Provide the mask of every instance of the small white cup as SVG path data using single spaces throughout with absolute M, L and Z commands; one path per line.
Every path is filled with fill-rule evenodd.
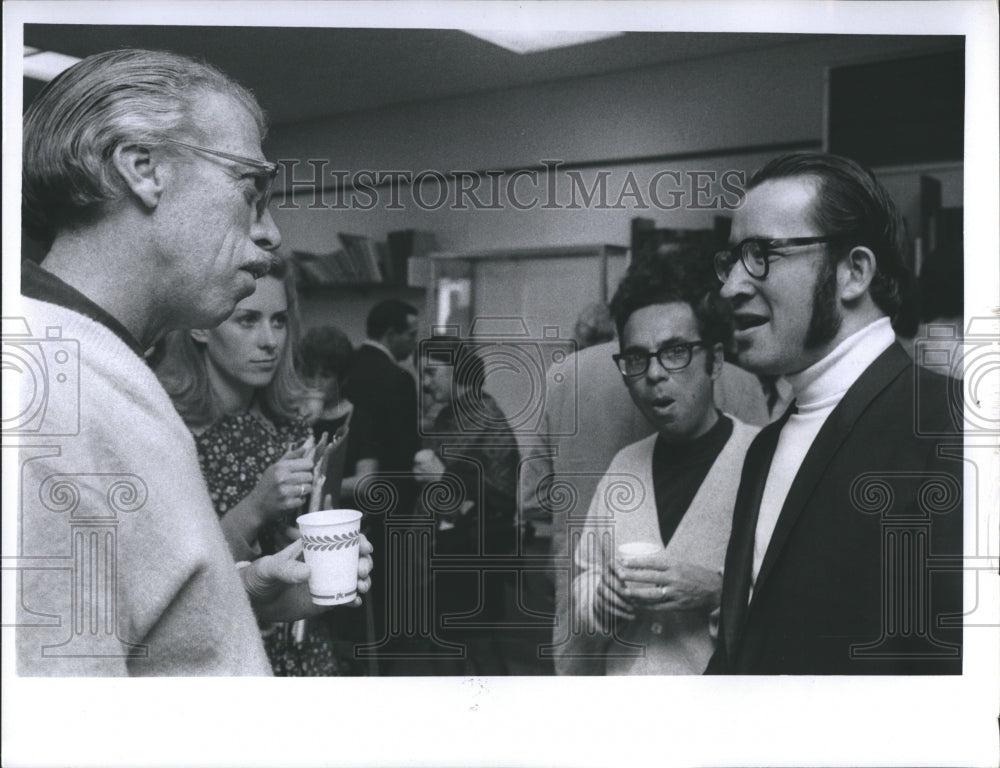
M 353 601 L 357 594 L 361 512 L 356 510 L 332 509 L 312 512 L 298 517 L 296 521 L 301 531 L 305 561 L 310 567 L 309 588 L 313 603 L 319 605 L 338 605 Z
M 664 548 L 661 544 L 650 542 L 629 542 L 617 546 L 617 553 L 620 558 L 650 555 L 660 551 Z M 647 588 L 654 585 L 647 582 L 626 582 L 626 586 L 630 588 Z
M 617 549 L 619 557 L 629 557 L 649 555 L 660 551 L 663 547 L 659 544 L 651 542 L 630 542 L 619 545 Z
M 304 410 L 304 414 L 310 424 L 321 418 L 325 404 L 325 393 L 321 390 L 311 389 L 306 392 L 302 404 Z

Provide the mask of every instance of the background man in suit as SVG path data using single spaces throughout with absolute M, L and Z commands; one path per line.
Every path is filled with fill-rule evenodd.
M 397 299 L 388 299 L 375 305 L 366 319 L 367 338 L 358 349 L 343 392 L 356 408 L 347 439 L 355 444 L 348 447 L 349 455 L 359 457 L 355 468 L 357 508 L 365 510 L 364 529 L 376 551 L 385 551 L 386 517 L 412 515 L 417 487 L 411 477 L 414 454 L 420 449 L 417 388 L 415 378 L 400 365 L 411 357 L 416 348 L 418 328 L 416 307 Z M 383 637 L 388 604 L 385 558 L 379 558 L 373 576 L 369 604 L 373 613 L 375 641 Z M 355 486 L 352 481 L 343 489 L 342 496 L 350 504 Z M 351 633 L 345 623 L 343 635 L 351 634 L 359 640 L 358 629 Z
M 900 313 L 908 276 L 902 260 L 902 227 L 892 201 L 870 172 L 841 157 L 810 153 L 777 157 L 750 178 L 743 206 L 734 215 L 730 247 L 715 255 L 723 295 L 733 301 L 738 361 L 756 373 L 786 376 L 795 395 L 795 407 L 782 419 L 762 431 L 750 449 L 743 470 L 725 566 L 720 643 L 708 672 L 751 674 L 871 674 L 956 673 L 961 671 L 961 628 L 944 629 L 938 620 L 962 610 L 960 572 L 930 574 L 928 555 L 960 557 L 962 549 L 961 441 L 953 458 L 938 450 L 938 441 L 916 433 L 917 408 L 932 433 L 956 432 L 949 418 L 946 380 L 917 368 L 896 341 L 890 321 Z M 911 571 L 901 574 L 894 570 L 893 557 L 911 557 Z M 899 589 L 908 590 L 911 603 L 899 603 Z M 887 551 L 910 543 L 915 547 L 907 552 Z
M 344 389 L 345 395 L 364 416 L 367 435 L 355 429 L 349 439 L 363 442 L 365 449 L 357 454 L 365 463 L 359 467 L 358 475 L 374 471 L 391 472 L 409 471 L 413 455 L 419 449 L 416 382 L 412 375 L 400 365 L 411 357 L 416 347 L 418 312 L 414 307 L 400 300 L 389 299 L 374 305 L 365 322 L 367 338 L 359 347 Z

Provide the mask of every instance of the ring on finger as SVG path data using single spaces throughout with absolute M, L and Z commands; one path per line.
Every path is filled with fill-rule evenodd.
M 666 596 L 667 598 L 669 592 L 669 588 L 667 586 L 663 586 L 660 590 L 661 594 L 661 599 L 666 599 Z
M 306 495 L 307 491 L 307 488 L 305 484 L 301 484 L 303 485 L 300 485 L 300 490 L 298 495 L 301 497 Z

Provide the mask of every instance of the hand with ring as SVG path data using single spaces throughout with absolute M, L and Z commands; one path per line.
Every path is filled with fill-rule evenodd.
M 300 507 L 304 497 L 308 496 L 312 490 L 313 472 L 313 463 L 309 453 L 310 446 L 308 442 L 297 448 L 291 448 L 277 461 L 266 469 L 248 498 L 258 508 L 262 522 L 276 517 L 282 513 Z
M 290 447 L 283 456 L 265 470 L 253 490 L 238 503 L 224 514 L 220 521 L 225 537 L 235 560 L 248 560 L 260 554 L 256 544 L 260 529 L 267 523 L 290 511 L 301 508 L 304 500 L 311 493 L 313 478 L 313 463 L 311 455 L 314 442 L 312 436 L 298 447 Z
M 672 559 L 663 550 L 652 554 L 621 557 L 612 568 L 619 579 L 629 582 L 626 594 L 635 604 L 649 610 L 683 610 L 704 609 L 710 612 L 720 606 L 722 585 L 722 573 L 693 564 Z

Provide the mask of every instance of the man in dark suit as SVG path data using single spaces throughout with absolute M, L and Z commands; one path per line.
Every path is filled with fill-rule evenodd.
M 375 305 L 369 313 L 366 323 L 367 338 L 359 348 L 344 388 L 346 397 L 353 403 L 358 414 L 364 413 L 363 423 L 368 434 L 352 435 L 350 439 L 361 440 L 364 446 L 358 456 L 369 461 L 365 466 L 366 471 L 405 472 L 411 470 L 414 453 L 419 450 L 417 389 L 415 378 L 399 364 L 411 357 L 416 347 L 418 312 L 414 307 L 398 299 L 388 299 Z
M 397 299 L 388 299 L 374 305 L 366 320 L 366 339 L 357 351 L 344 388 L 345 397 L 355 406 L 348 437 L 348 456 L 357 460 L 353 478 L 347 480 L 341 492 L 346 504 L 354 503 L 365 512 L 363 527 L 375 550 L 384 554 L 372 575 L 372 588 L 369 598 L 374 626 L 365 634 L 377 642 L 384 637 L 387 618 L 392 602 L 399 597 L 389 594 L 386 525 L 393 518 L 412 516 L 416 492 L 415 482 L 410 478 L 414 455 L 420 448 L 417 387 L 414 377 L 399 364 L 411 357 L 416 347 L 418 328 L 416 307 Z M 362 634 L 360 627 L 338 626 L 338 636 L 358 640 Z
M 743 205 L 734 215 L 730 248 L 716 254 L 716 270 L 733 305 L 739 362 L 754 373 L 787 377 L 796 399 L 786 416 L 762 431 L 749 450 L 743 469 L 725 564 L 719 642 L 707 672 L 719 674 L 955 674 L 961 673 L 962 445 L 957 419 L 951 417 L 948 379 L 920 370 L 896 342 L 891 321 L 899 315 L 908 279 L 901 255 L 901 223 L 890 198 L 870 173 L 848 159 L 811 152 L 777 158 L 751 177 Z

